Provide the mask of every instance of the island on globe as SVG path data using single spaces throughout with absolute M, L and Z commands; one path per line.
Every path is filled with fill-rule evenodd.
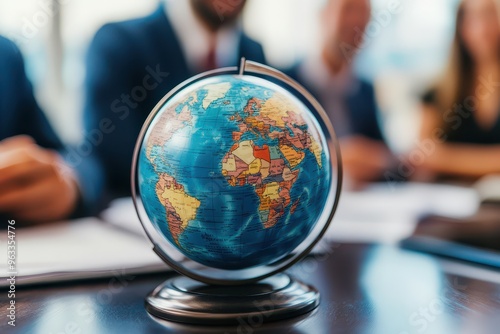
M 188 258 L 209 267 L 234 270 L 269 264 L 286 256 L 304 241 L 318 221 L 324 209 L 330 186 L 332 169 L 327 144 L 317 118 L 299 99 L 278 85 L 267 80 L 247 75 L 220 75 L 203 79 L 178 91 L 161 106 L 147 130 L 138 155 L 138 188 L 142 203 L 151 222 L 159 233 Z

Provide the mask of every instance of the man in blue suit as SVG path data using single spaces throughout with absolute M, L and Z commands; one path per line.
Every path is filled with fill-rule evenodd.
M 51 221 L 88 213 L 97 200 L 99 191 L 99 176 L 93 173 L 91 159 L 83 161 L 72 169 L 63 160 L 65 148 L 49 124 L 34 98 L 31 84 L 25 75 L 23 59 L 17 47 L 10 41 L 0 36 L 0 198 L 0 216 L 6 216 L 6 218 L 32 222 Z M 92 182 L 83 182 L 88 178 L 92 178 Z
M 246 1 L 222 0 L 191 0 L 189 1 L 171 1 L 162 5 L 154 12 L 146 17 L 122 22 L 107 24 L 98 31 L 90 47 L 87 60 L 85 121 L 87 132 L 98 132 L 104 119 L 108 123 L 110 130 L 103 134 L 99 144 L 94 145 L 94 152 L 101 163 L 106 175 L 108 186 L 114 196 L 126 196 L 130 194 L 130 174 L 133 151 L 138 134 L 147 116 L 164 95 L 181 82 L 198 73 L 217 67 L 237 65 L 241 56 L 258 62 L 265 63 L 262 47 L 243 33 L 237 22 Z
M 330 0 L 323 9 L 321 18 L 322 46 L 319 51 L 291 70 L 289 74 L 305 86 L 322 104 L 331 120 L 340 142 L 344 164 L 348 178 L 357 185 L 369 181 L 373 181 L 381 178 L 384 171 L 390 167 L 392 157 L 383 141 L 383 137 L 377 118 L 377 108 L 373 86 L 355 75 L 352 68 L 354 57 L 361 47 L 363 33 L 370 19 L 370 5 L 369 0 Z

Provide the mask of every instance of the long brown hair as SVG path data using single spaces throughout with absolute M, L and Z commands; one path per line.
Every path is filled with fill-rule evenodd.
M 463 103 L 466 98 L 474 94 L 474 86 L 475 82 L 474 77 L 475 65 L 474 61 L 461 36 L 461 29 L 465 12 L 464 0 L 460 4 L 458 9 L 453 43 L 447 67 L 444 74 L 435 86 L 435 103 L 439 110 L 443 113 L 451 108 L 457 103 Z M 493 0 L 496 6 L 500 23 L 500 0 Z M 500 62 L 500 49 L 499 51 L 499 64 Z

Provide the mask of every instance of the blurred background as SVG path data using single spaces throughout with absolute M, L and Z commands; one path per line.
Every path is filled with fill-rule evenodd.
M 35 87 L 37 98 L 61 137 L 70 143 L 77 143 L 84 136 L 80 121 L 83 100 L 84 60 L 86 50 L 95 32 L 105 23 L 146 15 L 155 9 L 159 0 L 126 1 L 120 0 L 0 0 L 0 33 L 17 43 L 25 56 L 27 72 Z M 388 15 L 388 7 L 396 0 L 372 0 L 372 20 L 367 29 L 364 44 L 356 64 L 356 70 L 360 76 L 374 80 L 380 109 L 381 120 L 388 143 L 395 152 L 403 152 L 411 147 L 415 138 L 419 120 L 417 109 L 418 96 L 439 74 L 446 60 L 453 33 L 457 0 L 399 0 L 401 9 L 398 15 Z M 318 14 L 325 0 L 248 0 L 243 17 L 243 27 L 246 33 L 262 43 L 270 64 L 279 68 L 287 68 L 318 47 Z

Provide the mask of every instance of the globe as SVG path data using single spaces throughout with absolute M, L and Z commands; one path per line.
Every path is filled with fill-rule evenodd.
M 177 90 L 161 102 L 146 124 L 136 150 L 137 167 L 136 172 L 138 194 L 148 219 L 158 234 L 170 245 L 189 259 L 204 266 L 226 270 L 239 270 L 269 265 L 286 258 L 308 237 L 319 221 L 331 212 L 332 206 L 326 203 L 332 187 L 332 163 L 323 121 L 313 109 L 295 95 L 272 80 L 252 75 L 223 73 L 202 78 Z

